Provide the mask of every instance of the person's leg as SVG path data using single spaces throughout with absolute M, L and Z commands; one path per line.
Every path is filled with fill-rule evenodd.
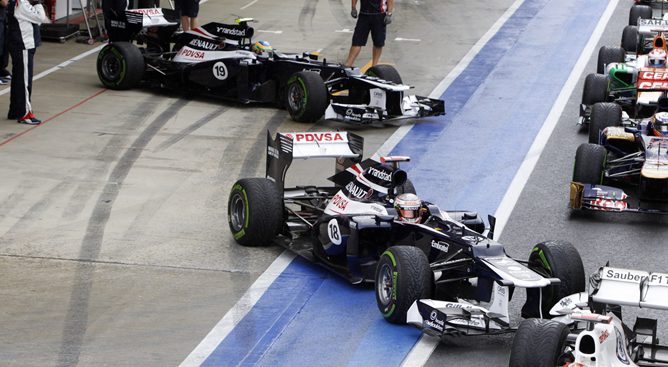
M 374 66 L 378 64 L 379 63 L 382 52 L 383 47 L 378 47 L 374 46 L 372 52 L 372 66 Z
M 190 6 L 189 12 L 190 20 L 190 25 L 191 29 L 193 29 L 199 27 L 199 23 L 197 17 L 198 17 L 199 9 L 199 4 L 200 0 L 188 0 L 191 1 Z
M 198 22 L 197 17 L 191 17 L 190 20 L 190 25 L 191 29 L 193 29 L 199 27 L 199 26 Z
M 10 104 L 7 118 L 16 120 L 22 117 L 26 114 L 25 107 L 25 101 L 22 99 L 25 98 L 25 87 L 23 75 L 24 70 L 23 69 L 22 50 L 15 50 L 13 49 L 10 51 L 12 60 L 12 71 L 14 75 L 11 81 L 10 94 Z
M 28 58 L 27 67 L 28 80 L 27 82 L 28 98 L 28 102 L 27 106 L 29 106 L 28 112 L 32 112 L 31 102 L 33 74 L 34 56 L 36 52 L 36 48 L 32 48 L 34 49 L 27 50 L 27 60 Z
M 372 59 L 372 67 L 379 63 L 383 48 L 385 43 L 386 35 L 386 26 L 383 21 L 384 15 L 379 15 L 373 17 L 371 28 L 371 33 L 373 42 Z
M 346 67 L 353 67 L 353 65 L 361 50 L 361 46 L 351 46 L 348 57 L 345 64 Z
M 185 32 L 189 30 L 190 30 L 190 18 L 187 16 L 183 16 L 182 14 L 181 19 L 181 23 L 183 31 Z

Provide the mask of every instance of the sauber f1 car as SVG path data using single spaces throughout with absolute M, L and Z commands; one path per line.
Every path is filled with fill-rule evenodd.
M 406 94 L 411 87 L 404 85 L 398 72 L 391 65 L 376 65 L 363 74 L 358 69 L 346 68 L 339 64 L 318 60 L 318 54 L 289 54 L 276 51 L 267 46 L 252 52 L 254 29 L 248 25 L 253 19 L 237 19 L 235 24 L 209 23 L 190 31 L 176 34 L 176 20 L 168 9 L 140 9 L 126 11 L 125 18 L 113 21 L 117 29 L 109 44 L 100 51 L 97 62 L 98 75 L 103 85 L 111 89 L 128 89 L 143 84 L 202 94 L 243 103 L 267 103 L 286 108 L 296 122 L 314 122 L 322 117 L 361 124 L 398 119 L 440 115 L 444 113 L 444 101 Z
M 621 306 L 627 306 L 663 310 L 668 310 L 668 274 L 615 268 L 605 266 L 590 278 L 590 291 L 571 295 L 559 301 L 550 312 L 553 320 L 528 319 L 521 323 L 513 342 L 510 360 L 510 367 L 597 367 L 668 366 L 668 346 L 660 345 L 657 336 L 657 320 L 638 317 L 632 329 L 622 322 Z
M 658 208 L 629 207 L 628 196 L 621 188 L 606 185 L 629 186 L 636 186 L 640 199 L 644 202 L 659 202 L 668 200 L 668 135 L 668 127 L 664 127 L 664 120 L 668 120 L 668 99 L 661 98 L 657 112 L 651 118 L 641 119 L 628 119 L 620 106 L 613 103 L 598 103 L 594 105 L 590 130 L 596 134 L 595 143 L 587 143 L 580 145 L 576 151 L 572 181 L 570 185 L 570 208 L 577 209 L 616 212 L 640 212 L 662 214 L 668 214 L 668 212 Z
M 527 301 L 522 310 L 524 316 L 537 316 L 547 313 L 555 301 L 568 294 L 585 290 L 584 272 L 579 254 L 569 242 L 549 241 L 534 246 L 528 261 L 518 261 L 507 256 L 503 246 L 493 240 L 494 220 L 491 216 L 489 229 L 476 212 L 444 211 L 432 203 L 420 201 L 405 171 L 399 169 L 399 163 L 410 159 L 402 156 L 362 158 L 363 139 L 355 134 L 343 132 L 278 133 L 276 138 L 268 137 L 266 178 L 248 178 L 237 181 L 231 189 L 228 204 L 228 221 L 231 232 L 238 244 L 250 246 L 278 244 L 341 275 L 353 283 L 374 282 L 378 307 L 385 318 L 392 323 L 411 323 L 429 333 L 441 335 L 500 333 L 516 330 L 509 324 L 507 305 L 515 287 L 527 288 Z M 331 187 L 309 186 L 284 187 L 286 173 L 293 159 L 336 158 L 336 167 Z M 398 205 L 400 201 L 412 206 L 410 217 Z

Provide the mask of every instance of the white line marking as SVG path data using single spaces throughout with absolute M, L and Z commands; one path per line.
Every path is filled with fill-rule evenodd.
M 294 259 L 295 255 L 287 250 L 283 252 L 251 286 L 240 299 L 213 328 L 208 334 L 180 365 L 180 367 L 191 367 L 200 366 L 216 348 L 252 308 L 276 279 Z
M 515 12 L 522 4 L 525 0 L 516 0 L 480 39 L 476 43 L 445 78 L 437 85 L 430 95 L 431 98 L 439 98 L 443 93 L 451 84 L 466 68 L 481 50 Z M 402 367 L 411 367 L 424 366 L 440 342 L 438 338 L 423 334 L 402 362 Z M 386 142 L 380 149 L 386 149 L 388 153 L 392 150 L 397 143 L 409 132 L 413 125 L 406 125 L 398 129 Z
M 280 30 L 258 30 L 258 32 L 265 33 L 281 34 L 284 32 Z
M 353 30 L 345 28 L 340 30 L 335 30 L 336 33 L 353 33 Z
M 398 41 L 415 42 L 421 42 L 421 39 L 405 38 L 398 37 L 393 40 Z
M 571 94 L 577 85 L 578 81 L 594 51 L 596 45 L 600 39 L 617 5 L 620 0 L 611 0 L 601 17 L 588 42 L 584 48 L 569 77 L 564 85 L 541 129 L 535 139 L 518 171 L 514 177 L 495 214 L 497 219 L 495 232 L 495 236 L 499 238 L 522 192 L 563 112 Z
M 252 1 L 246 5 L 240 8 L 240 10 L 243 10 L 251 6 L 256 3 L 257 3 L 258 0 L 254 0 Z

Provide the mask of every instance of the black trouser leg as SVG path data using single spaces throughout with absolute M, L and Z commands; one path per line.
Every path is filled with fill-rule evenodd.
M 12 68 L 13 76 L 11 81 L 10 104 L 8 118 L 13 119 L 18 119 L 24 116 L 32 110 L 30 102 L 30 98 L 32 86 L 32 76 L 33 60 L 35 49 L 29 50 L 10 50 L 12 58 Z

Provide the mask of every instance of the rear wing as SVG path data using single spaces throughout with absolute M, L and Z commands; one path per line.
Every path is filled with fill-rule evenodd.
M 311 132 L 277 133 L 274 140 L 268 130 L 267 135 L 267 154 L 266 177 L 276 183 L 277 187 L 282 191 L 284 186 L 286 172 L 294 159 L 325 158 L 336 158 L 338 164 L 347 159 L 351 165 L 361 162 L 363 151 L 363 137 L 349 132 L 336 131 L 322 132 Z
M 652 273 L 644 271 L 607 267 L 602 267 L 597 274 L 594 275 L 595 282 L 599 282 L 596 288 L 591 295 L 593 301 L 598 303 L 645 308 L 668 310 L 668 273 Z
M 642 33 L 666 32 L 668 31 L 668 20 L 659 19 L 655 18 L 648 19 L 638 18 L 638 31 Z

